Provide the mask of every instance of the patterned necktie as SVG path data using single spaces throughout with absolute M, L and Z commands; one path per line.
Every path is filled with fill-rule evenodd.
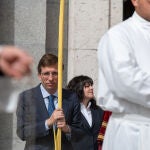
M 48 111 L 50 117 L 51 115 L 55 109 L 54 102 L 54 100 L 55 96 L 53 95 L 51 95 L 47 98 L 49 98 Z

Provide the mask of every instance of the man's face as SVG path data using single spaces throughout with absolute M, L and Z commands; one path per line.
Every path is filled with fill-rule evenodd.
M 38 76 L 41 81 L 41 82 L 44 87 L 50 94 L 54 94 L 57 90 L 58 82 L 58 64 L 54 64 L 56 65 L 52 65 L 48 67 L 41 67 L 41 72 Z
M 132 0 L 132 2 L 134 6 L 136 11 L 140 16 L 149 21 L 150 21 L 150 0 Z

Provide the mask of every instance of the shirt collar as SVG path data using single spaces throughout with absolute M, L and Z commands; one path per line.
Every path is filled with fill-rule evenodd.
M 42 94 L 43 98 L 45 98 L 49 96 L 50 94 L 51 96 L 51 94 L 47 92 L 47 91 L 43 86 L 41 83 L 40 87 Z M 58 91 L 56 91 L 53 95 L 57 97 L 58 99 Z
M 150 28 L 150 21 L 148 21 L 143 18 L 136 12 L 135 11 L 132 17 L 137 23 L 144 27 Z
M 86 106 L 82 103 L 80 103 L 81 107 L 81 109 L 86 108 L 86 109 L 90 109 L 91 103 L 92 102 L 89 102 L 87 107 L 84 107 Z

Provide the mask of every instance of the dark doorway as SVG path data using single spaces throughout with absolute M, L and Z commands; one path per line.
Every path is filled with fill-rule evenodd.
M 124 0 L 123 3 L 123 20 L 124 20 L 128 19 L 131 15 L 132 17 L 133 11 L 134 13 L 134 8 L 132 4 L 131 0 Z

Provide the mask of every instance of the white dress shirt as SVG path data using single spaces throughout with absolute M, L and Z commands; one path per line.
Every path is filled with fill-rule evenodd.
M 43 99 L 44 97 L 44 102 L 46 106 L 47 110 L 48 110 L 49 99 L 48 98 L 50 94 L 46 91 L 42 84 L 41 83 L 40 88 L 42 93 Z M 52 95 L 55 95 L 54 101 L 54 105 L 56 109 L 58 106 L 58 92 L 57 92 Z M 46 121 L 45 122 L 45 126 L 46 130 L 49 130 L 49 128 Z
M 48 111 L 49 98 L 48 100 L 48 98 L 50 95 L 45 89 L 41 83 L 40 87 L 42 94 L 42 95 L 44 99 L 45 104 Z M 56 109 L 58 106 L 58 94 L 56 90 L 56 93 L 52 94 L 55 96 L 54 101 L 54 105 Z
M 87 107 L 84 107 L 86 106 L 82 103 L 80 103 L 81 108 L 81 112 L 86 119 L 90 126 L 91 128 L 92 124 L 92 116 L 90 108 L 91 104 L 91 102 L 89 102 Z

